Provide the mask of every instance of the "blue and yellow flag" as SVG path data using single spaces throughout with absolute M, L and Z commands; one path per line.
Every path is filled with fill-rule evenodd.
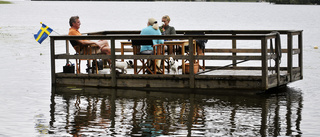
M 53 30 L 54 29 L 52 29 L 41 22 L 42 26 L 38 32 L 38 33 L 34 35 L 36 41 L 37 41 L 41 44 L 50 34 Z

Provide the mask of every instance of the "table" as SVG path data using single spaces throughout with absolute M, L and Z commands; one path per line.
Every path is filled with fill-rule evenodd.
M 189 41 L 185 40 L 180 40 L 176 41 L 164 41 L 164 43 L 168 48 L 166 49 L 169 49 L 169 47 L 172 47 L 173 50 L 173 46 L 177 45 L 182 47 L 181 54 L 184 55 L 185 53 L 185 46 L 188 45 L 189 45 Z M 125 41 L 121 42 L 121 55 L 124 55 L 124 46 L 132 46 L 132 45 L 131 41 Z M 182 73 L 185 74 L 185 61 L 186 60 L 182 59 Z M 194 49 L 194 55 L 198 54 L 196 52 L 196 46 L 194 46 L 193 45 Z M 171 55 L 169 54 L 176 54 L 172 52 L 171 52 L 167 54 Z M 193 44 L 195 45 L 195 41 L 194 39 Z M 122 60 L 123 62 L 123 59 Z

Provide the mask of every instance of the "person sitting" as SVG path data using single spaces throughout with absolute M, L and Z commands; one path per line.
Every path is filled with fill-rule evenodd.
M 176 31 L 174 27 L 170 26 L 169 25 L 170 21 L 170 17 L 167 15 L 163 16 L 162 19 L 163 24 L 160 28 L 161 33 L 162 31 L 162 35 L 175 35 L 176 33 Z
M 149 18 L 147 23 L 147 27 L 141 30 L 140 36 L 141 35 L 161 35 L 157 21 L 153 18 Z M 153 53 L 153 49 L 152 45 L 141 45 L 140 50 L 140 54 L 151 54 Z M 164 42 L 164 40 L 154 39 L 153 41 L 153 45 L 159 44 L 163 44 Z M 160 61 L 162 60 L 156 60 L 156 66 L 159 67 L 160 67 Z
M 161 33 L 159 29 L 159 27 L 156 20 L 153 18 L 149 18 L 148 20 L 147 27 L 141 30 L 140 35 L 161 35 Z M 152 45 L 141 45 L 140 50 L 140 54 L 151 53 L 153 53 L 149 51 L 153 51 L 153 49 Z M 154 45 L 159 44 L 163 44 L 164 42 L 164 40 L 153 40 L 153 43 Z
M 109 55 L 111 54 L 111 51 L 109 47 L 108 41 L 106 40 L 93 41 L 89 40 L 74 40 L 77 42 L 72 42 L 72 46 L 73 46 L 77 53 L 83 53 L 82 49 L 81 47 L 85 45 L 94 45 L 97 49 L 97 53 L 101 53 Z M 69 23 L 70 27 L 68 35 L 77 36 L 83 35 L 79 32 L 79 29 L 81 24 L 79 16 L 73 16 L 69 19 Z M 95 53 L 94 49 L 93 52 L 94 53 Z
M 170 17 L 167 15 L 163 16 L 162 19 L 163 24 L 160 28 L 161 33 L 162 31 L 162 35 L 176 35 L 176 31 L 174 27 L 173 26 L 169 26 L 170 21 L 171 21 Z M 170 47 L 166 47 L 166 52 L 167 50 L 168 54 L 172 54 L 175 52 L 173 51 L 174 47 L 172 46 L 168 46 Z M 179 49 L 181 49 L 181 47 L 176 47 Z
M 72 40 L 70 41 L 73 47 L 76 51 L 77 53 L 82 54 L 83 54 L 83 46 L 91 45 L 93 48 L 97 48 L 93 50 L 92 49 L 92 54 L 105 54 L 110 55 L 111 53 L 111 49 L 109 48 L 109 44 L 107 40 L 92 41 L 90 40 Z M 82 35 L 79 31 L 80 26 L 81 24 L 79 16 L 72 16 L 71 18 L 70 16 L 69 23 L 70 27 L 68 35 L 74 36 L 78 36 Z M 108 62 L 110 68 L 110 66 L 111 60 L 109 59 L 105 60 Z

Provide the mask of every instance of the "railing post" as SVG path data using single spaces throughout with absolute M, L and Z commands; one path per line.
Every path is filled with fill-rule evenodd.
M 302 43 L 303 39 L 302 31 L 301 31 L 298 37 L 298 47 L 300 51 L 299 56 L 299 62 L 300 74 L 302 80 L 303 78 L 303 41 Z
M 291 32 L 288 32 L 287 37 L 288 37 L 287 40 L 288 45 L 286 46 L 288 46 L 287 61 L 287 73 L 289 74 L 290 80 L 288 81 L 292 82 L 293 81 L 292 77 L 293 79 L 292 75 L 293 77 L 292 72 L 292 57 L 293 53 L 291 52 L 293 52 L 292 48 L 293 50 L 292 43 L 293 45 L 292 41 L 292 37 L 293 37 Z
M 275 39 L 275 46 L 279 46 L 279 48 L 275 47 L 276 58 L 275 63 L 275 70 L 277 74 L 277 86 L 281 85 L 280 84 L 280 62 L 279 58 L 280 60 L 280 55 L 277 53 L 281 53 L 280 51 L 283 49 L 278 49 L 282 47 L 280 45 L 276 45 L 280 42 L 282 41 L 280 41 L 280 37 L 278 38 L 277 36 Z
M 112 71 L 111 76 L 111 85 L 112 87 L 116 87 L 117 85 L 116 75 L 115 66 L 115 39 L 113 38 L 111 38 L 111 65 L 112 63 L 111 68 L 111 73 Z
M 235 52 L 237 48 L 236 39 L 232 39 L 232 48 L 233 50 L 232 55 L 234 58 L 237 54 L 237 52 Z M 238 66 L 237 65 L 237 60 L 235 59 L 232 60 L 233 66 L 234 67 Z M 234 36 L 236 36 L 236 33 L 231 34 Z
M 51 58 L 51 77 L 52 85 L 55 85 L 56 84 L 55 69 L 55 47 L 54 38 L 50 37 L 50 44 Z
M 261 87 L 263 91 L 264 90 L 268 89 L 268 66 L 267 61 L 268 63 L 267 58 L 267 41 L 266 37 L 265 37 L 261 39 L 261 57 L 262 69 L 261 67 L 262 71 L 261 69 L 262 73 L 262 83 Z
M 194 51 L 195 52 L 193 47 L 196 45 L 193 45 L 193 38 L 191 37 L 189 37 L 189 76 L 190 88 L 195 88 L 194 73 L 194 57 L 195 59 L 194 55 Z
M 66 40 L 66 55 L 70 55 L 69 46 L 69 40 Z M 69 59 L 67 59 L 66 64 L 69 63 Z

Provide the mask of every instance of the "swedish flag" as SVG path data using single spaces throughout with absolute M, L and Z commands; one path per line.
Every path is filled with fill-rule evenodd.
M 42 23 L 41 22 L 42 26 L 38 32 L 38 33 L 34 35 L 36 41 L 37 41 L 41 44 L 50 34 L 50 33 L 54 30 L 44 24 Z

